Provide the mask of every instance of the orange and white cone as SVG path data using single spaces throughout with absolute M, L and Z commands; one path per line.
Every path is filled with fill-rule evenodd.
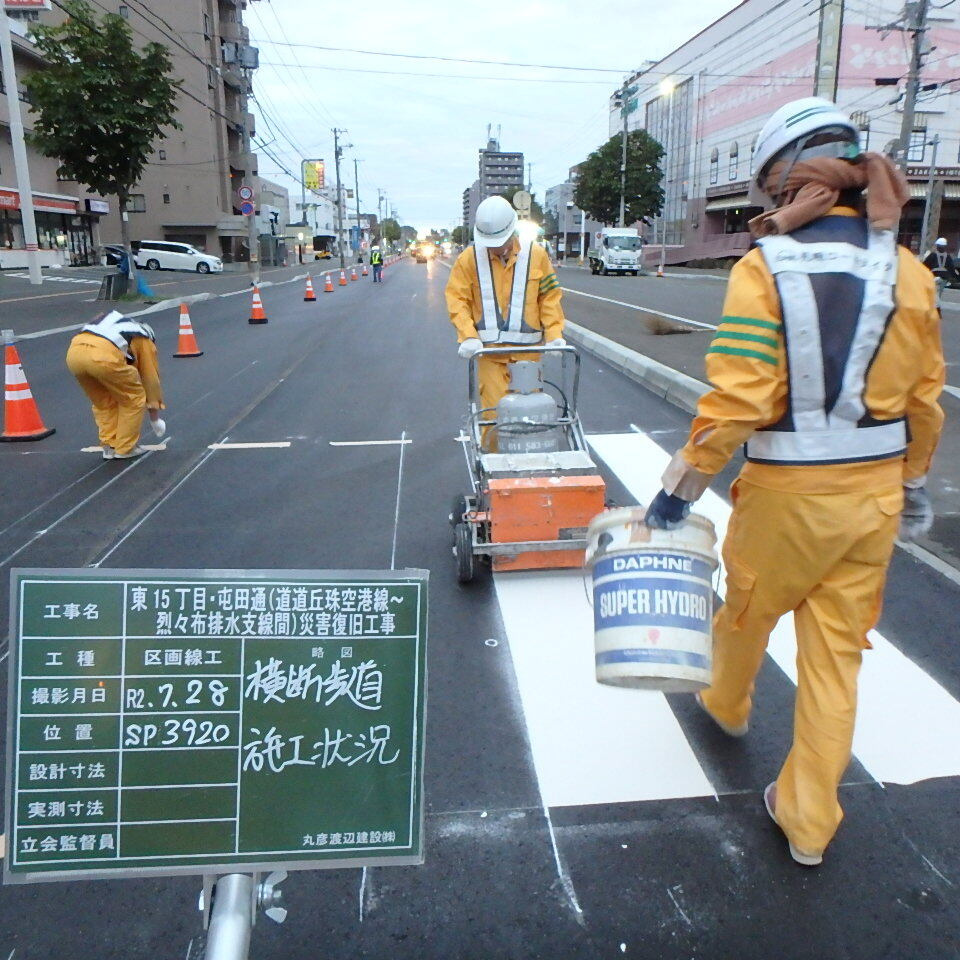
M 316 301 L 317 299 L 312 283 L 311 275 L 307 275 L 306 286 L 304 300 L 306 302 Z
M 368 271 L 365 263 L 362 267 L 362 276 L 368 276 Z
M 343 286 L 347 285 L 347 282 L 344 270 L 341 270 L 338 285 Z
M 662 279 L 665 275 L 663 265 L 659 264 L 657 269 L 656 276 Z
M 359 279 L 356 270 L 354 266 L 351 271 L 350 281 L 356 281 Z
M 332 281 L 331 275 L 329 273 L 326 275 L 326 279 L 324 289 L 324 293 L 330 293 L 334 292 L 334 287 Z
M 255 285 L 253 290 L 252 301 L 251 315 L 248 321 L 251 324 L 265 324 L 269 321 L 264 310 L 258 286 Z
M 55 429 L 45 427 L 23 371 L 17 351 L 14 345 L 8 341 L 5 348 L 5 390 L 4 429 L 0 437 L 0 441 L 8 442 L 40 440 L 54 433 Z
M 177 351 L 172 357 L 177 358 L 189 358 L 202 356 L 203 352 L 199 349 L 192 326 L 187 304 L 181 302 L 180 311 L 179 334 Z

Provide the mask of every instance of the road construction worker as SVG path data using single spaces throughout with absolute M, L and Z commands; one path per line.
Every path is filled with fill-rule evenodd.
M 646 512 L 649 526 L 670 529 L 681 524 L 695 501 L 744 442 L 747 461 L 732 488 L 733 510 L 723 551 L 726 568 L 726 603 L 715 617 L 712 685 L 697 698 L 702 709 L 730 736 L 746 735 L 756 679 L 771 631 L 782 616 L 793 611 L 797 637 L 797 687 L 793 745 L 776 781 L 763 791 L 767 811 L 786 836 L 794 860 L 816 866 L 843 818 L 836 791 L 851 754 L 858 674 L 869 631 L 878 621 L 886 572 L 897 536 L 911 541 L 929 531 L 934 517 L 924 484 L 944 418 L 937 401 L 945 378 L 933 279 L 911 252 L 897 247 L 893 231 L 909 194 L 903 176 L 884 155 L 859 152 L 857 127 L 830 101 L 807 97 L 779 108 L 758 134 L 751 172 L 751 199 L 773 207 L 749 223 L 758 244 L 732 269 L 722 321 L 705 361 L 713 389 L 700 400 L 687 444 L 676 454 L 663 477 L 663 488 Z
M 954 258 L 948 252 L 946 239 L 942 237 L 936 240 L 934 250 L 928 253 L 923 263 L 935 276 L 946 284 L 953 283 L 959 279 Z
M 485 347 L 546 345 L 562 347 L 566 343 L 562 336 L 565 320 L 561 306 L 560 285 L 545 250 L 530 240 L 521 243 L 516 233 L 517 213 L 504 197 L 494 196 L 483 200 L 477 207 L 474 230 L 474 244 L 463 251 L 454 264 L 446 289 L 447 309 L 458 336 L 460 358 L 469 359 Z M 507 391 L 509 383 L 508 363 L 525 357 L 506 354 L 480 357 L 477 368 L 479 393 L 484 410 L 493 410 Z
M 66 364 L 90 400 L 105 459 L 130 459 L 145 453 L 139 442 L 144 410 L 148 412 L 153 431 L 159 438 L 165 433 L 165 424 L 159 414 L 165 407 L 161 386 L 154 332 L 150 326 L 113 311 L 82 329 L 72 340 L 66 356 Z
M 379 246 L 374 246 L 371 250 L 370 260 L 373 271 L 373 283 L 382 282 L 383 257 L 381 252 Z

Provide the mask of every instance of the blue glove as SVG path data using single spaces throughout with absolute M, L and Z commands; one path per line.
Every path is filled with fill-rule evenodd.
M 691 507 L 690 503 L 666 492 L 665 490 L 661 490 L 647 509 L 644 520 L 647 526 L 657 529 L 671 530 L 681 526 L 689 514 Z

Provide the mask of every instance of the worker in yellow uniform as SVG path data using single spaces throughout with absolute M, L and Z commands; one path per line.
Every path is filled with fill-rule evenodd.
M 131 459 L 146 452 L 139 444 L 144 411 L 148 412 L 153 431 L 158 438 L 163 436 L 166 426 L 159 413 L 165 408 L 159 373 L 155 336 L 150 326 L 113 311 L 94 323 L 86 325 L 72 340 L 66 356 L 67 366 L 91 401 L 104 459 Z
M 517 235 L 517 213 L 504 197 L 494 196 L 483 200 L 477 208 L 474 230 L 474 244 L 463 251 L 454 264 L 446 289 L 447 308 L 459 340 L 459 356 L 467 360 L 486 347 L 547 345 L 563 346 L 564 319 L 559 282 L 544 248 L 529 240 L 522 242 Z M 494 410 L 509 386 L 508 364 L 523 357 L 505 354 L 479 357 L 477 368 L 479 393 L 484 410 Z
M 861 654 L 880 612 L 886 573 L 896 537 L 910 541 L 929 532 L 934 516 L 924 485 L 944 419 L 938 401 L 945 376 L 932 276 L 909 251 L 897 247 L 893 230 L 909 194 L 903 177 L 886 156 L 859 152 L 857 127 L 830 101 L 807 98 L 782 106 L 761 130 L 755 148 L 751 190 L 756 203 L 774 207 L 750 222 L 758 244 L 732 270 L 721 324 L 705 360 L 713 389 L 701 399 L 688 441 L 662 477 L 664 486 L 646 513 L 649 526 L 670 529 L 681 524 L 695 501 L 744 442 L 747 461 L 732 489 L 733 510 L 723 551 L 727 575 L 726 603 L 715 617 L 712 685 L 698 697 L 699 704 L 728 735 L 746 735 L 756 679 L 772 628 L 783 615 L 793 611 L 797 637 L 797 686 L 793 744 L 778 777 L 763 793 L 767 811 L 786 836 L 794 861 L 817 866 L 843 818 L 836 791 L 851 755 Z

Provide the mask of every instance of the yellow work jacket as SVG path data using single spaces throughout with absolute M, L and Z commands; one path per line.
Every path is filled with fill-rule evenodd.
M 938 400 L 944 381 L 944 364 L 933 278 L 912 253 L 898 247 L 893 314 L 867 373 L 863 400 L 867 415 L 879 422 L 906 418 L 909 438 L 905 456 L 852 463 L 796 465 L 747 462 L 740 477 L 765 488 L 806 494 L 881 490 L 905 482 L 922 480 L 926 475 L 941 432 L 943 416 Z M 700 399 L 688 443 L 679 451 L 664 476 L 665 489 L 685 499 L 696 500 L 713 476 L 725 467 L 734 452 L 758 430 L 779 423 L 788 409 L 788 370 L 780 303 L 776 284 L 760 249 L 753 249 L 732 270 L 724 305 L 724 316 L 706 356 L 706 373 L 714 389 Z M 852 209 L 835 206 L 829 216 L 858 216 Z
M 561 305 L 560 285 L 546 252 L 538 243 L 532 245 L 525 295 L 524 323 L 535 330 L 542 330 L 545 342 L 561 337 L 565 320 Z M 445 295 L 450 318 L 457 331 L 459 343 L 470 338 L 479 339 L 477 325 L 482 322 L 483 315 L 481 293 L 476 261 L 476 247 L 470 246 L 461 253 L 452 268 Z M 505 265 L 498 256 L 490 259 L 494 290 L 502 315 L 507 315 L 512 291 L 514 272 L 519 250 L 519 241 L 515 238 Z M 510 345 L 509 333 L 505 332 L 502 344 Z M 481 255 L 488 255 L 485 249 Z

